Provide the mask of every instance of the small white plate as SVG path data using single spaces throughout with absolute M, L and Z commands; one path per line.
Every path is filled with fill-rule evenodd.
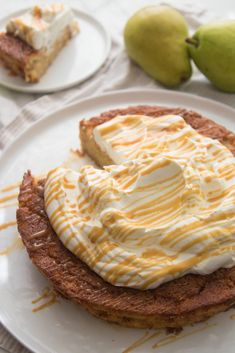
M 235 313 L 234 309 L 211 318 L 208 322 L 186 328 L 176 338 L 172 338 L 159 331 L 159 336 L 150 338 L 143 342 L 147 337 L 146 330 L 130 329 L 107 323 L 92 316 L 80 307 L 65 300 L 59 299 L 60 303 L 56 304 L 36 313 L 32 313 L 32 309 L 45 302 L 45 299 L 37 303 L 31 301 L 39 296 L 45 286 L 50 285 L 33 265 L 24 249 L 16 249 L 8 255 L 0 256 L 0 320 L 12 334 L 35 353 L 121 353 L 125 352 L 140 353 L 199 353 L 234 353 L 235 339 L 235 320 L 231 320 L 231 314 L 235 318 Z M 83 100 L 55 113 L 49 115 L 44 119 L 36 123 L 19 137 L 15 141 L 3 154 L 0 159 L 0 187 L 19 181 L 26 170 L 31 169 L 34 175 L 39 175 L 60 164 L 66 159 L 70 148 L 78 148 L 78 126 L 79 120 L 97 115 L 102 111 L 134 105 L 156 105 L 182 107 L 194 110 L 224 125 L 231 130 L 235 130 L 235 111 L 227 106 L 202 98 L 172 91 L 151 90 L 141 91 L 123 91 Z M 15 241 L 17 234 L 16 227 L 10 227 L 0 232 L 0 252 Z M 15 207 L 0 208 L 0 224 L 11 221 L 15 219 Z M 0 199 L 8 195 L 15 194 L 17 190 L 0 193 Z M 138 340 L 141 344 L 132 349 L 125 351 L 127 347 Z M 157 336 L 153 330 L 149 334 Z M 158 351 L 156 344 L 162 345 Z M 14 200 L 7 200 L 8 204 Z
M 0 84 L 6 87 L 17 91 L 33 93 L 46 93 L 53 92 L 68 88 L 84 81 L 96 72 L 102 65 L 109 54 L 111 42 L 110 37 L 103 25 L 95 18 L 83 12 L 73 9 L 74 13 L 80 25 L 80 31 L 61 51 L 55 60 L 51 65 L 45 74 L 38 83 L 31 84 L 25 82 L 21 77 L 13 76 L 2 64 L 0 67 Z M 11 14 L 8 16 L 0 20 L 0 27 L 1 31 L 5 29 L 6 24 L 10 18 L 18 16 L 28 10 L 24 9 Z

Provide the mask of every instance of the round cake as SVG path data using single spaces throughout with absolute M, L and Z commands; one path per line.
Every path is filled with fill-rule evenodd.
M 94 315 L 108 321 L 131 327 L 148 328 L 168 328 L 173 327 L 178 328 L 193 323 L 202 321 L 219 312 L 226 310 L 235 304 L 235 267 L 221 268 L 207 275 L 193 274 L 187 274 L 162 284 L 155 288 L 143 290 L 126 286 L 115 285 L 106 281 L 77 256 L 67 249 L 53 229 L 46 212 L 44 196 L 45 186 L 45 180 L 37 180 L 32 176 L 31 172 L 27 172 L 24 176 L 19 195 L 19 208 L 17 212 L 17 221 L 20 234 L 32 261 L 37 267 L 51 282 L 56 291 L 64 297 L 81 305 Z M 234 154 L 235 150 L 235 136 L 230 131 L 197 113 L 178 108 L 174 108 L 139 106 L 111 111 L 102 114 L 89 120 L 85 120 L 80 123 L 80 135 L 84 150 L 99 164 L 103 166 L 112 163 L 105 155 L 101 159 L 99 149 L 92 138 L 93 128 L 119 115 L 140 114 L 155 118 L 170 114 L 180 115 L 192 127 L 202 135 L 218 140 Z

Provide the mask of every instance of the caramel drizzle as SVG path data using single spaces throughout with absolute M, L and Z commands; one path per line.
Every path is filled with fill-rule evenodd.
M 12 203 L 8 203 L 6 204 L 0 205 L 0 209 L 5 209 L 11 207 L 18 206 L 18 202 L 10 202 Z
M 5 186 L 1 188 L 0 189 L 0 193 L 3 193 L 11 191 L 17 188 L 21 185 L 21 181 L 19 181 L 14 183 L 13 183 Z M 39 178 L 45 178 L 45 174 L 41 174 L 37 176 L 34 177 L 38 179 Z M 17 197 L 19 195 L 17 194 L 16 193 L 14 197 L 11 198 Z
M 18 195 L 18 193 L 14 193 L 6 196 L 2 198 L 0 198 L 0 209 L 5 209 L 11 207 L 18 206 L 18 201 L 12 202 L 8 202 L 10 203 L 6 202 L 13 199 L 17 199 Z M 19 184 L 18 182 L 17 184 L 13 184 L 4 188 L 0 190 L 0 192 L 6 192 L 16 188 Z M 0 229 L 1 231 L 1 227 L 0 225 Z
M 175 335 L 168 337 L 166 337 L 162 339 L 156 343 L 152 346 L 152 349 L 157 349 L 164 346 L 172 343 L 176 341 L 178 341 L 186 337 L 188 337 L 195 334 L 199 332 L 205 331 L 205 330 L 210 328 L 216 326 L 216 324 L 207 324 L 206 326 L 196 329 L 191 332 L 183 334 Z
M 161 332 L 156 332 L 152 334 L 148 331 L 146 332 L 145 332 L 143 336 L 141 336 L 138 340 L 133 343 L 121 353 L 129 353 L 133 351 L 134 350 L 147 342 L 152 339 L 162 334 Z
M 172 342 L 178 341 L 182 339 L 203 331 L 212 327 L 216 326 L 216 324 L 207 324 L 204 326 L 187 333 L 182 333 L 180 334 L 167 336 L 162 338 L 152 345 L 152 349 L 157 349 L 169 344 L 174 343 Z M 123 351 L 122 353 L 129 353 L 133 351 L 151 340 L 158 336 L 162 335 L 163 332 L 161 331 L 156 332 L 152 334 L 151 335 L 149 331 L 147 331 L 138 340 L 134 342 Z
M 18 193 L 14 193 L 14 194 L 9 195 L 2 198 L 0 198 L 0 203 L 5 203 L 5 202 L 10 200 L 15 199 L 18 197 Z
M 17 222 L 15 221 L 11 221 L 9 222 L 5 222 L 7 223 L 0 224 L 0 231 L 8 228 L 9 227 L 16 225 Z
M 0 251 L 0 256 L 8 255 L 17 250 L 23 249 L 24 247 L 24 246 L 20 237 L 17 237 L 12 243 L 11 245 L 4 249 L 5 250 Z
M 19 188 L 20 182 L 15 182 L 17 183 L 13 183 L 6 186 L 0 189 L 0 192 L 8 192 L 13 190 L 17 188 L 18 186 Z
M 46 287 L 40 296 L 33 300 L 32 299 L 32 304 L 36 304 L 40 302 L 45 299 L 48 300 L 42 304 L 41 304 L 33 309 L 31 311 L 35 313 L 51 306 L 54 304 L 59 303 L 57 296 L 57 295 L 54 290 L 49 288 L 50 287 Z
M 8 255 L 14 251 L 18 249 L 23 249 L 23 247 L 24 247 L 21 239 L 18 234 L 17 237 L 14 241 L 13 241 L 11 245 L 7 247 L 3 250 L 0 251 L 0 256 Z M 7 229 L 7 228 L 15 226 L 17 222 L 15 220 L 13 221 L 6 222 L 2 224 L 0 224 L 0 231 Z

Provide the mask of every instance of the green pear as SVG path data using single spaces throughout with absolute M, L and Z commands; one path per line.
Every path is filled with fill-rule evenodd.
M 226 92 L 235 92 L 235 20 L 228 20 L 230 21 L 217 22 L 202 26 L 196 31 L 192 38 L 186 39 L 191 57 L 200 71 L 219 89 Z
M 192 72 L 187 46 L 185 40 L 188 34 L 188 29 L 187 24 L 184 18 L 179 12 L 172 8 L 167 6 L 148 6 L 135 13 L 128 21 L 124 30 L 124 39 L 127 52 L 131 59 L 141 66 L 145 72 L 164 85 L 168 87 L 173 87 L 178 86 L 187 80 L 191 76 Z

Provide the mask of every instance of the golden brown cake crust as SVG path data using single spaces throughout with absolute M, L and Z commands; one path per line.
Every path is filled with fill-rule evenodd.
M 4 65 L 14 74 L 22 76 L 26 82 L 34 83 L 39 81 L 42 76 L 44 75 L 48 68 L 53 62 L 60 51 L 67 43 L 72 37 L 71 27 L 67 26 L 53 45 L 50 49 L 46 50 L 44 49 L 40 50 L 36 50 L 19 38 L 7 33 L 0 33 L 0 58 Z
M 19 208 L 17 212 L 18 229 L 31 259 L 38 268 L 52 283 L 55 289 L 65 297 L 83 306 L 93 314 L 100 318 L 126 326 L 147 328 L 156 327 L 179 327 L 204 320 L 217 313 L 225 310 L 234 305 L 235 301 L 235 267 L 228 269 L 221 269 L 209 275 L 203 276 L 190 274 L 164 284 L 153 290 L 142 291 L 134 289 L 114 286 L 106 282 L 64 247 L 50 225 L 49 220 L 44 209 L 44 181 L 36 182 L 29 171 L 24 177 L 20 190 L 19 199 Z M 234 135 L 224 128 L 219 126 L 215 123 L 209 122 L 206 131 L 211 137 L 225 140 L 234 141 Z M 82 126 L 104 121 L 115 113 L 110 112 L 104 114 L 104 118 L 100 117 L 81 124 Z M 188 122 L 193 121 L 202 132 L 204 124 L 200 124 L 200 119 L 193 119 L 192 112 L 188 116 Z M 144 112 L 143 108 L 139 109 L 131 107 L 129 111 L 139 111 Z M 157 106 L 155 112 L 160 111 Z

